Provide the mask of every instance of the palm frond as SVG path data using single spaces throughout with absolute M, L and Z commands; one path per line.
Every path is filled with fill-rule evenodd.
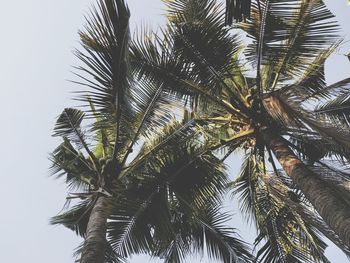
M 193 0 L 189 1 L 184 1 L 181 5 L 178 3 L 169 4 L 170 14 L 168 30 L 164 32 L 173 44 L 172 51 L 175 57 L 184 63 L 184 67 L 190 69 L 189 73 L 193 79 L 197 79 L 202 86 L 211 86 L 210 94 L 221 95 L 227 93 L 230 95 L 230 103 L 235 105 L 240 106 L 242 112 L 247 113 L 247 109 L 240 96 L 240 86 L 236 79 L 240 75 L 243 68 L 238 58 L 242 46 L 237 35 L 230 33 L 228 28 L 223 27 L 221 7 L 216 1 L 202 1 Z
M 151 234 L 151 230 L 148 225 L 149 221 L 148 214 L 148 208 L 154 199 L 152 197 L 160 197 L 155 194 L 151 196 L 148 200 L 135 199 L 135 195 L 132 199 L 126 199 L 125 196 L 116 200 L 114 207 L 115 211 L 113 212 L 107 227 L 108 227 L 108 239 L 114 251 L 124 257 L 127 257 L 133 254 L 142 253 L 149 253 L 153 242 Z
M 152 34 L 147 34 L 143 31 L 144 35 L 137 38 L 131 43 L 131 56 L 130 61 L 133 73 L 137 79 L 146 79 L 154 83 L 155 86 L 165 85 L 164 89 L 170 89 L 166 86 L 174 86 L 177 91 L 176 84 L 179 84 L 176 78 L 180 79 L 182 75 L 184 80 L 189 78 L 188 71 L 183 65 L 183 63 L 174 56 L 171 51 L 172 47 L 171 39 L 165 38 L 161 43 L 156 35 Z M 186 99 L 189 94 L 184 94 L 179 97 Z
M 193 119 L 190 119 L 182 123 L 174 120 L 164 127 L 163 128 L 159 135 L 154 138 L 147 140 L 142 146 L 136 157 L 132 161 L 125 169 L 120 177 L 123 177 L 133 169 L 137 169 L 147 161 L 149 157 L 155 154 L 163 148 L 165 148 L 169 145 L 172 145 L 174 142 L 181 143 L 187 140 L 189 135 L 195 136 L 193 129 L 195 123 Z
M 339 41 L 335 43 L 335 44 L 321 52 L 315 59 L 307 68 L 302 75 L 296 82 L 291 85 L 287 85 L 280 90 L 281 95 L 294 101 L 301 103 L 309 99 L 310 97 L 318 95 L 321 98 L 330 98 L 330 95 L 327 93 L 325 77 L 325 62 L 329 57 L 339 46 L 341 42 Z
M 95 119 L 95 121 L 92 125 L 91 130 L 94 134 L 94 139 L 96 143 L 94 147 L 94 153 L 97 158 L 101 159 L 105 159 L 106 157 L 111 155 L 113 151 L 113 144 L 112 146 L 114 135 L 115 137 L 115 132 L 110 130 L 110 127 L 114 125 L 108 125 L 108 120 L 99 116 L 93 103 L 90 100 L 90 108 L 93 115 Z
M 225 21 L 226 25 L 232 25 L 232 24 L 234 20 L 237 22 L 245 21 L 246 19 L 250 19 L 251 8 L 252 2 L 251 4 L 251 0 L 226 0 L 226 4 Z
M 84 118 L 85 114 L 81 111 L 76 109 L 70 108 L 66 108 L 61 114 L 58 118 L 54 129 L 54 133 L 53 136 L 57 136 L 64 137 L 68 138 L 75 143 L 81 148 L 83 148 L 85 144 L 86 145 L 87 145 L 85 141 L 85 136 L 81 129 L 81 124 Z
M 83 148 L 89 155 L 93 162 L 96 168 L 97 163 L 97 159 L 90 149 L 87 143 L 85 138 L 85 134 L 81 128 L 81 122 L 83 121 L 85 114 L 81 111 L 76 109 L 70 108 L 66 108 L 58 118 L 55 127 L 53 136 L 59 136 L 65 138 L 65 137 L 76 144 L 79 148 Z
M 87 24 L 84 31 L 79 32 L 84 49 L 87 54 L 77 51 L 78 58 L 87 66 L 77 68 L 90 75 L 93 79 L 91 84 L 94 92 L 90 94 L 90 99 L 97 108 L 97 112 L 117 113 L 120 110 L 121 104 L 125 103 L 126 91 L 128 87 L 127 59 L 129 36 L 129 21 L 130 13 L 124 1 L 109 1 L 99 0 L 97 8 L 93 8 L 90 15 L 87 20 Z
M 124 0 L 120 1 L 111 0 L 113 1 L 99 0 L 97 8 L 93 8 L 85 26 L 85 30 L 80 32 L 80 36 L 84 51 L 76 51 L 77 57 L 81 60 L 84 65 L 76 68 L 80 73 L 76 74 L 83 80 L 80 83 L 90 88 L 91 92 L 80 92 L 81 96 L 77 99 L 90 103 L 94 103 L 95 111 L 94 115 L 98 114 L 105 119 L 107 118 L 115 131 L 115 136 L 113 154 L 113 160 L 116 160 L 118 154 L 120 143 L 129 139 L 128 136 L 132 130 L 129 120 L 134 118 L 133 99 L 130 90 L 131 81 L 129 76 L 128 61 L 129 44 L 130 40 L 129 31 L 129 19 L 130 15 L 129 10 Z
M 331 98 L 335 96 L 340 96 L 348 92 L 350 85 L 350 78 L 346 78 L 346 79 L 340 81 L 336 83 L 330 85 L 323 88 L 318 91 L 316 91 L 305 98 L 305 100 L 318 99 L 323 98 L 321 97 Z
M 127 182 L 127 189 L 121 193 L 114 204 L 114 208 L 109 225 L 109 240 L 118 254 L 125 256 L 136 253 L 153 251 L 154 256 L 166 257 L 169 262 L 181 262 L 186 255 L 186 250 L 191 244 L 191 227 L 185 222 L 176 222 L 176 220 L 183 220 L 191 217 L 194 211 L 198 211 L 219 201 L 225 188 L 225 174 L 219 160 L 205 150 L 197 148 L 190 139 L 188 143 L 173 145 L 156 152 L 145 162 L 139 167 L 134 167 L 125 178 Z
M 305 132 L 300 132 L 296 131 L 288 134 L 289 136 L 290 145 L 298 154 L 301 159 L 308 164 L 312 164 L 319 161 L 323 159 L 329 159 L 333 161 L 338 160 L 342 163 L 348 163 L 350 159 L 350 153 L 349 148 L 340 144 L 336 141 L 328 138 L 320 137 L 320 134 L 314 133 L 305 134 Z
M 198 99 L 202 102 L 201 107 L 206 107 L 208 102 L 215 103 L 217 108 L 226 110 L 240 116 L 245 116 L 245 110 L 239 111 L 233 107 L 230 103 L 235 105 L 240 104 L 235 97 L 234 100 L 229 102 L 217 96 L 218 89 L 212 89 L 210 85 L 207 85 L 197 78 L 192 69 L 191 64 L 187 63 L 173 52 L 174 40 L 171 36 L 162 40 L 155 36 L 149 36 L 145 39 L 140 38 L 132 43 L 131 50 L 131 65 L 133 69 L 133 73 L 140 79 L 145 78 L 159 86 L 163 84 L 164 90 L 174 95 L 182 101 L 191 106 L 198 105 Z M 216 82 L 219 79 L 215 76 Z
M 274 90 L 277 84 L 281 84 L 286 80 L 301 76 L 313 61 L 327 48 L 335 43 L 338 39 L 337 32 L 338 29 L 336 23 L 332 20 L 333 16 L 321 0 L 303 1 L 285 1 L 269 0 L 261 5 L 262 12 L 266 13 L 266 17 L 260 15 L 260 12 L 257 7 L 253 8 L 252 22 L 241 25 L 255 41 L 248 50 L 248 56 L 257 62 L 255 53 L 260 42 L 262 42 L 261 65 L 265 66 L 263 70 L 264 74 L 263 83 L 264 88 Z
M 232 193 L 234 195 L 239 195 L 239 199 L 240 209 L 242 213 L 248 221 L 257 222 L 256 213 L 254 213 L 254 208 L 257 198 L 255 195 L 255 190 L 258 178 L 258 174 L 256 172 L 254 161 L 252 156 L 245 158 L 245 159 L 241 167 L 241 172 L 238 178 L 234 182 L 229 184 L 230 188 L 234 189 Z
M 199 251 L 203 250 L 204 243 L 207 248 L 207 254 L 211 259 L 215 259 L 224 262 L 255 262 L 253 256 L 249 253 L 250 249 L 247 244 L 236 237 L 233 236 L 235 230 L 226 226 L 227 221 L 230 217 L 230 215 L 223 213 L 219 207 L 212 206 L 207 208 L 206 210 L 202 210 L 198 215 L 192 218 L 193 222 L 189 224 L 193 227 L 194 237 L 194 249 L 199 252 Z
M 59 177 L 66 175 L 66 182 L 71 189 L 80 189 L 85 190 L 89 187 L 95 187 L 97 180 L 97 175 L 94 169 L 93 164 L 90 160 L 85 158 L 82 154 L 76 151 L 70 142 L 66 137 L 63 143 L 56 148 L 51 155 L 50 159 L 52 163 L 51 169 L 51 173 Z
M 161 128 L 168 124 L 174 117 L 174 113 L 169 111 L 169 107 L 174 111 L 181 111 L 183 107 L 180 103 L 175 101 L 172 95 L 163 91 L 163 85 L 159 86 L 156 86 L 146 80 L 139 80 L 138 85 L 141 87 L 133 94 L 138 104 L 134 105 L 138 112 L 135 118 L 135 131 L 126 148 L 125 153 L 121 162 L 121 167 L 125 164 L 129 155 L 133 150 L 134 145 L 142 138 L 147 139 L 153 137 L 151 136 L 161 131 Z
M 89 220 L 90 214 L 93 204 L 90 199 L 89 199 L 82 201 L 78 204 L 67 211 L 60 214 L 52 218 L 50 221 L 51 224 L 56 225 L 58 224 L 63 225 L 68 228 L 75 232 L 76 232 L 76 234 L 81 236 L 84 237 L 86 233 L 87 225 Z
M 321 105 L 320 105 L 315 109 L 315 113 L 319 116 L 325 115 L 336 123 L 339 122 L 345 126 L 349 127 L 350 125 L 350 93 L 343 93 L 345 94 L 341 94 L 335 98 L 327 101 Z
M 290 197 L 290 193 L 294 191 L 285 184 L 277 176 L 265 175 L 257 162 L 254 154 L 249 154 L 245 160 L 240 177 L 232 185 L 234 194 L 240 194 L 240 207 L 242 211 L 248 219 L 253 221 L 259 232 L 255 244 L 259 248 L 257 256 L 261 262 L 329 262 L 324 255 L 325 244 L 320 238 L 314 226 L 287 204 Z M 260 246 L 264 239 L 267 241 Z M 297 198 L 299 203 L 302 199 Z
M 204 0 L 206 1 L 189 0 L 191 1 L 183 1 L 182 5 L 173 2 L 168 5 L 169 11 L 169 28 L 167 33 L 171 34 L 173 44 L 173 51 L 185 64 L 191 65 L 191 75 L 198 76 L 203 83 L 210 83 L 214 86 L 226 86 L 223 81 L 227 78 L 232 78 L 235 69 L 240 70 L 240 64 L 233 58 L 238 55 L 241 45 L 237 35 L 230 34 L 228 28 L 223 27 L 223 19 L 221 10 L 221 6 L 214 1 Z
M 346 126 L 345 126 L 340 122 L 335 122 L 334 119 L 330 119 L 325 116 L 321 119 L 319 116 L 315 116 L 311 110 L 300 107 L 300 104 L 289 101 L 283 96 L 275 96 L 275 99 L 279 101 L 285 108 L 284 114 L 293 119 L 300 124 L 297 128 L 299 128 L 299 134 L 303 132 L 303 128 L 306 135 L 314 133 L 314 137 L 322 138 L 330 143 L 334 143 L 338 144 L 338 148 L 343 148 L 347 149 L 350 147 L 349 132 Z M 288 126 L 284 128 L 288 128 Z

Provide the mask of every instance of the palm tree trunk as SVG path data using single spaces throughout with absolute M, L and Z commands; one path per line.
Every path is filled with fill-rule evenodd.
M 107 229 L 108 207 L 108 201 L 107 197 L 101 196 L 98 197 L 94 206 L 91 213 L 87 227 L 86 235 L 82 254 L 80 262 L 83 263 L 105 263 L 106 233 Z
M 336 232 L 346 246 L 350 247 L 350 208 L 333 188 L 320 179 L 318 175 L 308 169 L 304 163 L 299 159 L 289 147 L 285 140 L 280 136 L 276 135 L 270 130 L 265 130 L 263 133 L 263 138 L 274 154 L 287 175 L 291 177 L 293 181 L 305 195 L 328 225 Z

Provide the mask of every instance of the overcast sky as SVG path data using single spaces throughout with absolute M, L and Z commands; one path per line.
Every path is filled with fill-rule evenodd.
M 65 202 L 66 192 L 64 183 L 48 177 L 49 162 L 47 158 L 49 153 L 59 142 L 50 136 L 55 122 L 55 118 L 65 107 L 74 105 L 70 92 L 78 88 L 66 80 L 72 79 L 71 66 L 77 63 L 71 51 L 78 46 L 77 30 L 82 27 L 84 15 L 93 1 L 83 0 L 16 0 L 1 0 L 0 17 L 0 79 L 1 101 L 0 105 L 1 119 L 0 137 L 2 141 L 0 153 L 1 199 L 0 240 L 0 262 L 18 263 L 22 262 L 39 263 L 65 263 L 72 262 L 72 251 L 81 241 L 74 233 L 62 227 L 53 227 L 48 224 L 49 218 L 59 212 Z M 164 10 L 160 0 L 128 0 L 132 14 L 132 28 L 142 21 L 155 26 L 162 23 Z M 350 64 L 342 54 L 350 51 L 349 43 L 333 57 L 326 65 L 327 80 L 331 83 L 349 76 Z M 326 0 L 327 5 L 337 16 L 343 28 L 343 34 L 348 41 L 350 38 L 350 27 L 345 28 L 350 16 L 350 8 L 347 4 L 347 0 Z M 346 262 L 346 257 L 338 250 L 332 247 L 326 251 L 333 263 Z M 241 229 L 240 235 L 252 239 L 252 232 L 241 227 L 242 221 L 237 210 L 237 214 L 233 221 L 233 226 Z M 232 166 L 231 173 L 234 174 L 237 169 L 235 159 L 227 160 Z M 135 257 L 129 262 L 135 263 L 145 262 L 143 258 Z M 194 263 L 201 259 L 192 259 L 187 262 Z M 208 262 L 205 258 L 201 262 Z

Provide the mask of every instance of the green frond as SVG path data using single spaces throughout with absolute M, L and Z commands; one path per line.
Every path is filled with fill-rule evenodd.
M 252 1 L 250 0 L 226 0 L 225 25 L 232 25 L 234 20 L 237 22 L 246 21 L 246 19 L 250 19 L 251 14 L 251 9 Z
M 51 173 L 59 177 L 66 176 L 66 182 L 70 189 L 80 189 L 85 190 L 89 187 L 95 187 L 97 180 L 97 175 L 92 163 L 91 160 L 85 158 L 82 154 L 75 150 L 69 140 L 65 138 L 63 143 L 56 148 L 51 155 L 50 159 L 52 163 L 51 169 Z
M 335 122 L 334 119 L 327 118 L 327 116 L 320 117 L 316 115 L 308 109 L 301 107 L 300 108 L 300 104 L 289 101 L 283 96 L 275 96 L 275 98 L 280 104 L 284 105 L 284 109 L 283 113 L 292 118 L 300 125 L 296 127 L 300 130 L 296 132 L 287 125 L 285 125 L 284 129 L 290 129 L 292 137 L 294 132 L 296 137 L 303 135 L 311 135 L 315 138 L 319 139 L 320 138 L 327 141 L 332 144 L 336 144 L 339 146 L 336 148 L 342 148 L 347 149 L 350 147 L 349 132 L 346 126 L 345 126 L 340 122 Z
M 207 248 L 207 255 L 212 259 L 220 260 L 222 262 L 255 262 L 253 256 L 249 253 L 250 249 L 248 245 L 233 235 L 235 230 L 226 226 L 227 221 L 231 216 L 222 212 L 219 206 L 213 206 L 209 207 L 205 210 L 201 210 L 198 215 L 192 218 L 193 222 L 190 223 L 195 234 L 194 239 L 194 249 L 199 252 L 203 249 L 204 243 Z
M 86 66 L 77 68 L 93 79 L 87 84 L 91 84 L 93 91 L 88 95 L 90 100 L 95 105 L 97 113 L 104 112 L 102 113 L 116 114 L 126 102 L 127 91 L 129 86 L 128 79 L 128 65 L 129 31 L 129 21 L 130 13 L 124 1 L 109 1 L 99 0 L 97 8 L 93 8 L 86 22 L 85 30 L 80 32 L 81 41 L 85 51 L 76 51 L 78 57 Z M 82 96 L 83 101 L 89 98 Z
M 234 74 L 241 71 L 241 65 L 234 58 L 238 56 L 241 46 L 238 36 L 230 33 L 228 28 L 223 27 L 223 14 L 221 6 L 215 1 L 204 0 L 206 1 L 191 0 L 189 1 L 182 1 L 182 3 L 172 2 L 168 5 L 169 11 L 169 19 L 168 32 L 172 38 L 174 55 L 184 62 L 185 65 L 191 66 L 191 74 L 199 78 L 202 83 L 206 84 L 210 83 L 212 87 L 217 89 L 228 88 L 223 81 L 228 78 L 232 78 Z M 237 72 L 233 72 L 236 68 Z
M 319 116 L 325 115 L 327 117 L 335 123 L 340 123 L 345 126 L 350 127 L 349 120 L 350 122 L 350 93 L 348 92 L 349 93 L 339 94 L 337 97 L 327 101 L 321 105 L 320 105 L 315 109 L 315 113 Z
M 350 159 L 350 153 L 349 148 L 340 144 L 335 140 L 330 140 L 329 138 L 321 137 L 319 133 L 309 132 L 309 133 L 302 131 L 300 132 L 296 131 L 288 134 L 289 136 L 290 145 L 297 153 L 302 160 L 308 164 L 312 164 L 319 161 L 323 159 L 327 160 L 328 159 L 334 161 L 338 160 L 342 163 L 348 163 Z
M 138 114 L 137 114 L 135 122 L 136 129 L 134 140 L 135 141 L 139 139 L 141 134 L 143 138 L 147 137 L 151 137 L 152 134 L 156 133 L 173 119 L 174 114 L 169 109 L 182 111 L 182 107 L 179 102 L 174 99 L 172 95 L 165 91 L 163 91 L 163 86 L 156 86 L 149 82 L 145 80 L 139 80 L 138 84 L 140 87 L 135 91 L 133 95 L 139 103 L 134 106 L 138 108 L 137 109 Z
M 125 148 L 125 152 L 121 163 L 122 167 L 126 163 L 130 153 L 132 152 L 134 147 L 137 143 L 139 141 L 150 139 L 162 130 L 160 129 L 173 120 L 175 111 L 181 112 L 183 109 L 182 103 L 177 102 L 171 94 L 163 90 L 163 85 L 159 86 L 156 86 L 146 80 L 139 80 L 138 84 L 139 88 L 135 91 L 133 95 L 138 103 L 135 106 L 137 112 L 133 126 L 134 130 L 134 133 L 129 142 Z M 172 111 L 169 110 L 170 107 Z
M 114 251 L 124 257 L 127 257 L 133 254 L 142 253 L 148 253 L 153 245 L 153 240 L 150 227 L 149 211 L 152 207 L 153 201 L 159 205 L 159 201 L 152 197 L 161 197 L 156 193 L 143 201 L 141 198 L 145 193 L 140 188 L 139 193 L 135 192 L 131 192 L 131 194 L 124 194 L 116 200 L 113 205 L 115 210 L 110 217 L 108 225 L 108 239 Z M 163 207 L 159 207 L 160 216 L 164 209 Z M 133 198 L 126 198 L 131 196 Z
M 81 124 L 84 118 L 85 114 L 81 111 L 76 109 L 70 108 L 66 108 L 58 118 L 55 126 L 53 136 L 65 137 L 70 139 L 72 141 L 80 147 L 78 148 L 83 148 L 86 143 L 85 140 L 85 135 L 81 129 Z
M 137 37 L 131 44 L 131 55 L 130 61 L 133 73 L 137 79 L 145 79 L 151 82 L 156 86 L 160 86 L 164 85 L 164 90 L 169 89 L 169 86 L 177 90 L 181 87 L 177 87 L 179 83 L 178 79 L 189 79 L 188 69 L 185 68 L 183 63 L 172 54 L 172 46 L 171 39 L 166 38 L 161 41 L 154 34 L 150 34 Z M 184 100 L 189 94 L 183 94 Z M 179 98 L 183 98 L 181 94 Z M 142 33 L 146 34 L 146 32 Z
M 195 237 L 190 223 L 193 217 L 200 211 L 212 211 L 208 207 L 218 203 L 225 190 L 226 180 L 224 168 L 218 159 L 197 145 L 190 139 L 188 143 L 174 144 L 169 145 L 156 152 L 137 168 L 131 169 L 127 178 L 127 188 L 119 196 L 114 203 L 114 208 L 109 225 L 109 238 L 115 251 L 119 254 L 125 256 L 136 253 L 153 251 L 154 256 L 164 257 L 169 262 L 182 262 L 196 238 L 203 237 L 203 233 Z M 237 245 L 237 250 L 242 256 L 247 255 L 243 245 L 239 248 L 239 242 L 235 239 L 226 238 Z M 222 248 L 216 244 L 211 253 L 215 257 L 222 253 L 233 253 L 222 251 L 213 251 Z M 203 230 L 202 225 L 199 229 Z
M 286 1 L 269 0 L 265 2 L 261 1 L 260 11 L 255 5 L 252 11 L 252 21 L 243 24 L 242 28 L 247 31 L 254 41 L 247 51 L 248 57 L 255 61 L 255 65 L 258 63 L 256 53 L 260 44 L 261 56 L 261 64 L 264 68 L 262 77 L 264 89 L 269 90 L 273 90 L 282 84 L 287 80 L 302 76 L 307 69 L 322 52 L 338 40 L 337 32 L 338 28 L 332 17 L 334 17 L 321 0 L 303 1 Z
M 130 12 L 124 0 L 120 1 L 112 0 L 99 0 L 97 7 L 92 8 L 90 14 L 86 20 L 85 30 L 80 32 L 80 35 L 83 51 L 77 50 L 76 55 L 83 65 L 76 67 L 78 72 L 76 75 L 82 80 L 78 83 L 90 88 L 88 91 L 79 92 L 78 100 L 94 105 L 95 109 L 93 115 L 99 115 L 101 119 L 108 120 L 105 124 L 109 124 L 111 129 L 115 130 L 115 136 L 113 144 L 113 161 L 120 157 L 120 144 L 129 141 L 132 137 L 132 126 L 130 120 L 135 119 L 134 99 L 131 93 L 133 83 L 130 75 L 129 64 L 129 44 L 130 40 L 129 25 Z
M 88 144 L 86 140 L 86 136 L 81 127 L 81 124 L 84 118 L 85 114 L 81 111 L 76 109 L 70 108 L 66 108 L 58 118 L 55 127 L 53 136 L 59 136 L 63 138 L 67 138 L 79 147 L 79 149 L 83 148 L 91 159 L 95 168 L 97 167 L 97 160 L 95 156 L 89 148 Z
M 291 202 L 303 202 L 303 199 L 297 197 L 293 190 L 278 177 L 265 174 L 263 170 L 258 163 L 254 154 L 249 154 L 242 167 L 241 175 L 231 186 L 235 195 L 239 194 L 240 202 L 240 208 L 247 219 L 252 220 L 257 228 L 259 234 L 255 242 L 256 248 L 258 249 L 257 258 L 262 262 L 329 262 L 324 255 L 325 243 L 321 240 L 317 231 L 312 222 L 308 222 L 306 218 L 291 206 Z M 290 200 L 292 192 L 294 197 L 295 201 Z
M 192 136 L 196 136 L 194 130 L 194 119 L 190 119 L 183 123 L 179 122 L 175 120 L 172 121 L 162 129 L 158 136 L 155 137 L 144 142 L 140 150 L 137 155 L 125 169 L 121 176 L 123 177 L 133 169 L 138 169 L 142 165 L 149 160 L 149 158 L 164 148 L 175 143 L 175 142 L 180 144 L 186 141 Z
M 245 159 L 241 167 L 241 171 L 239 177 L 233 182 L 229 184 L 229 188 L 233 189 L 232 194 L 235 195 L 239 195 L 239 203 L 241 211 L 248 221 L 256 222 L 257 220 L 255 211 L 255 204 L 257 200 L 255 189 L 258 183 L 258 175 L 254 161 L 253 155 L 248 155 Z
M 340 96 L 348 92 L 350 84 L 350 78 L 347 78 L 338 82 L 325 87 L 309 95 L 306 99 L 306 100 L 319 99 L 323 97 L 330 98 L 334 97 L 335 96 Z
M 230 102 L 225 101 L 217 95 L 221 89 L 214 89 L 199 78 L 196 71 L 192 70 L 193 66 L 191 63 L 185 63 L 186 61 L 179 56 L 175 55 L 174 48 L 175 43 L 171 33 L 168 33 L 171 35 L 162 40 L 155 36 L 149 35 L 144 38 L 140 38 L 133 42 L 131 49 L 131 64 L 134 74 L 139 80 L 144 78 L 158 86 L 163 86 L 164 91 L 174 95 L 183 102 L 192 107 L 198 107 L 198 101 L 201 100 L 200 106 L 207 109 L 207 105 L 215 104 L 217 109 L 224 109 L 237 115 L 244 114 L 232 107 L 231 103 L 235 105 L 239 104 L 242 105 L 237 96 L 233 96 Z M 214 74 L 215 82 L 219 82 L 225 87 L 227 91 L 233 92 L 231 88 L 217 75 L 219 73 L 211 69 Z M 208 70 L 208 64 L 203 66 Z M 245 112 L 245 108 L 241 111 Z
M 81 236 L 84 237 L 86 233 L 87 225 L 89 220 L 90 214 L 93 204 L 88 198 L 87 200 L 82 201 L 67 211 L 60 214 L 52 218 L 51 217 L 50 223 L 54 225 L 58 224 L 63 225 L 68 228 L 75 232 L 76 232 L 76 234 Z
M 101 159 L 106 158 L 106 157 L 111 155 L 113 151 L 112 142 L 113 144 L 113 139 L 115 135 L 115 131 L 110 131 L 110 127 L 114 125 L 108 125 L 108 121 L 100 116 L 99 116 L 93 103 L 89 100 L 90 108 L 90 110 L 94 118 L 93 117 L 94 122 L 91 126 L 90 131 L 94 134 L 93 139 L 95 142 L 93 152 L 96 157 L 96 158 Z
M 329 56 L 334 53 L 341 43 L 340 40 L 333 45 L 320 53 L 304 72 L 302 76 L 294 83 L 292 85 L 288 85 L 284 87 L 280 90 L 281 95 L 291 100 L 301 103 L 308 100 L 309 98 L 317 95 L 318 97 L 323 98 L 329 99 L 331 97 L 327 92 L 327 87 L 325 79 L 325 63 Z

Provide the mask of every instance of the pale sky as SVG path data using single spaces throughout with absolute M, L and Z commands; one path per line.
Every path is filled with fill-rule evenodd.
M 1 0 L 0 17 L 0 81 L 1 101 L 0 105 L 1 119 L 0 137 L 3 141 L 0 153 L 1 183 L 0 199 L 2 203 L 0 226 L 0 262 L 13 263 L 27 262 L 32 263 L 64 263 L 73 262 L 72 256 L 73 250 L 82 241 L 74 233 L 62 227 L 48 225 L 49 218 L 59 212 L 65 202 L 66 192 L 64 183 L 48 177 L 50 164 L 48 160 L 48 154 L 59 142 L 51 136 L 56 117 L 65 107 L 74 105 L 71 92 L 79 88 L 66 80 L 72 79 L 71 68 L 77 62 L 71 51 L 78 46 L 77 30 L 83 26 L 84 17 L 92 0 L 16 0 Z M 163 6 L 160 0 L 128 0 L 132 15 L 132 29 L 142 21 L 154 26 L 163 22 Z M 350 64 L 342 54 L 350 51 L 350 46 L 348 42 L 326 65 L 327 80 L 331 83 L 350 76 Z M 345 27 L 350 18 L 350 7 L 345 0 L 327 0 L 326 3 L 337 16 L 343 28 L 342 34 L 350 41 L 350 27 Z M 232 206 L 236 215 L 232 222 L 232 226 L 240 229 L 240 234 L 251 241 L 253 231 L 242 227 L 243 223 L 236 206 Z M 347 262 L 346 257 L 337 249 L 333 247 L 326 250 L 333 263 Z M 238 162 L 233 158 L 228 160 L 232 168 L 230 173 L 234 174 L 237 169 Z M 129 262 L 136 263 L 146 262 L 144 257 L 134 257 Z M 209 262 L 205 259 L 188 259 L 188 263 Z

